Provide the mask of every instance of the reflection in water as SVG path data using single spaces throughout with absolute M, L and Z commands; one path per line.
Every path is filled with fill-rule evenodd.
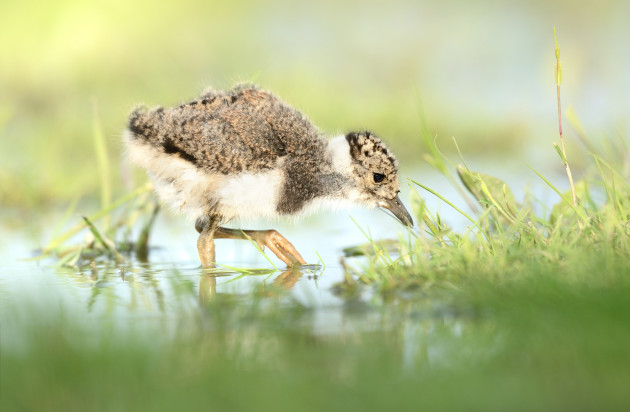
M 281 287 L 287 290 L 293 288 L 298 280 L 302 277 L 304 273 L 300 269 L 296 268 L 295 269 L 287 270 L 283 272 L 274 279 L 273 284 Z
M 308 271 L 312 269 L 305 269 L 298 267 L 294 268 L 288 268 L 276 276 L 271 283 L 272 287 L 267 289 L 265 281 L 261 284 L 261 288 L 256 292 L 262 296 L 269 297 L 276 297 L 280 296 L 293 288 L 301 277 Z M 217 295 L 217 277 L 222 277 L 235 276 L 234 272 L 210 272 L 206 270 L 201 270 L 199 288 L 199 302 L 204 305 Z M 254 276 L 250 271 L 245 274 L 234 278 L 235 282 L 247 276 Z M 266 273 L 266 270 L 261 273 Z M 270 274 L 273 275 L 275 271 Z
M 195 342 L 207 342 L 210 350 L 224 349 L 233 354 L 254 356 L 281 362 L 283 348 L 293 347 L 297 341 L 308 350 L 309 345 L 338 343 L 343 351 L 345 343 L 363 339 L 368 348 L 371 336 L 378 336 L 374 348 L 386 341 L 395 345 L 401 363 L 407 368 L 415 368 L 438 361 L 447 363 L 454 353 L 440 342 L 440 333 L 449 336 L 465 331 L 469 322 L 460 315 L 444 309 L 438 310 L 435 302 L 394 298 L 384 306 L 378 296 L 370 294 L 368 289 L 340 298 L 333 294 L 331 285 L 344 278 L 339 267 L 305 267 L 282 271 L 250 269 L 244 272 L 203 270 L 199 267 L 159 263 L 147 264 L 130 259 L 126 265 L 103 261 L 82 265 L 79 269 L 61 268 L 46 270 L 59 281 L 56 293 L 50 293 L 50 289 L 40 289 L 42 297 L 63 296 L 68 304 L 89 309 L 73 312 L 73 317 L 87 320 L 91 326 L 102 327 L 93 319 L 110 319 L 109 326 L 132 331 L 145 330 L 152 339 L 191 336 Z M 342 376 L 344 367 L 335 363 L 332 367 Z
M 81 266 L 77 271 L 66 267 L 56 269 L 57 274 L 77 286 L 79 291 L 86 292 L 87 308 L 89 312 L 111 312 L 123 308 L 129 313 L 177 311 L 182 305 L 187 307 L 196 293 L 199 304 L 203 305 L 208 303 L 219 294 L 227 296 L 240 297 L 279 298 L 287 295 L 302 278 L 311 283 L 306 289 L 318 286 L 313 282 L 321 276 L 322 269 L 316 265 L 287 269 L 283 271 L 268 269 L 244 269 L 240 272 L 235 269 L 227 269 L 177 268 L 170 265 L 152 264 L 134 260 L 124 266 L 107 260 L 97 260 Z M 325 294 L 329 294 L 328 290 L 320 290 Z M 315 299 L 311 304 L 318 305 Z
M 238 350 L 245 350 L 252 341 L 265 347 L 279 338 L 272 334 L 282 331 L 290 336 L 295 333 L 304 333 L 315 343 L 336 336 L 345 341 L 366 332 L 381 331 L 399 344 L 400 360 L 406 367 L 414 368 L 439 360 L 444 363 L 453 354 L 435 343 L 436 330 L 445 331 L 450 334 L 462 326 L 461 316 L 437 309 L 435 302 L 394 298 L 384 307 L 380 296 L 371 294 L 369 288 L 359 288 L 351 295 L 335 295 L 333 286 L 344 278 L 342 267 L 307 266 L 280 271 L 271 269 L 244 269 L 240 272 L 232 268 L 204 269 L 196 265 L 155 262 L 150 264 L 129 258 L 127 264 L 123 265 L 104 260 L 83 265 L 77 270 L 62 268 L 55 270 L 59 277 L 70 281 L 71 293 L 66 294 L 87 306 L 89 315 L 112 314 L 119 325 L 130 324 L 137 328 L 137 319 L 142 319 L 141 324 L 148 327 L 147 319 L 153 319 L 166 331 L 171 330 L 174 337 L 200 333 L 204 339 L 226 339 L 225 344 L 240 345 Z
M 216 294 L 216 274 L 202 273 L 200 277 L 199 292 L 199 301 L 201 304 L 205 304 L 209 302 Z

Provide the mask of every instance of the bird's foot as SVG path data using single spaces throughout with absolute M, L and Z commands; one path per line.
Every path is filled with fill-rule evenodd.
M 288 266 L 302 265 L 306 265 L 305 261 L 293 245 L 283 236 L 275 230 L 242 230 L 219 227 L 214 234 L 214 238 L 245 239 L 254 240 L 262 251 L 267 247 L 281 260 Z
M 281 260 L 288 266 L 294 266 L 297 264 L 302 265 L 306 265 L 305 261 L 293 245 L 283 236 L 275 230 L 267 230 L 265 231 L 254 231 L 253 239 L 258 243 L 262 250 L 264 250 L 265 245 Z

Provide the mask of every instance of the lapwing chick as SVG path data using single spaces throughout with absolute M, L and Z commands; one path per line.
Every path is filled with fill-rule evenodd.
M 267 247 L 287 266 L 306 263 L 292 244 L 275 230 L 256 231 L 224 228 L 223 224 L 235 218 L 265 217 L 270 218 L 297 217 L 322 208 L 356 204 L 387 209 L 405 225 L 412 226 L 412 218 L 400 200 L 397 162 L 394 156 L 377 136 L 367 131 L 354 132 L 328 139 L 299 111 L 289 106 L 271 93 L 252 86 L 238 86 L 228 91 L 207 90 L 197 99 L 173 108 L 154 108 L 138 107 L 130 114 L 124 138 L 129 161 L 147 170 L 161 200 L 195 220 L 195 228 L 200 234 L 197 245 L 202 267 L 215 267 L 214 239 L 252 239 L 263 249 Z

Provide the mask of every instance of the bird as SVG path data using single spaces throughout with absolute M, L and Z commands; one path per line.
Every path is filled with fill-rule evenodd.
M 296 218 L 321 209 L 357 205 L 386 208 L 404 225 L 413 227 L 413 219 L 399 198 L 398 161 L 378 135 L 366 130 L 350 132 L 329 138 L 316 127 L 303 113 L 287 104 L 274 94 L 255 85 L 239 84 L 228 90 L 205 89 L 198 98 L 171 108 L 136 106 L 129 115 L 123 137 L 127 160 L 146 170 L 161 201 L 171 206 L 173 210 L 195 220 L 195 228 L 199 234 L 197 246 L 202 268 L 215 268 L 215 239 L 248 239 L 256 242 L 262 251 L 266 247 L 288 266 L 306 265 L 305 261 L 293 245 L 276 230 L 245 230 L 222 227 L 232 219 L 265 218 Z

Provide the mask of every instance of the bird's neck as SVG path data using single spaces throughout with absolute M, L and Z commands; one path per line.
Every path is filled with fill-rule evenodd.
M 340 135 L 329 140 L 327 145 L 324 166 L 319 173 L 319 178 L 326 193 L 321 194 L 325 196 L 340 197 L 344 197 L 344 192 L 350 189 L 352 185 L 351 175 L 353 172 L 351 161 L 349 146 L 344 135 Z
M 320 171 L 319 178 L 324 189 L 322 196 L 335 199 L 348 200 L 354 196 L 350 195 L 356 191 L 353 166 L 350 154 L 350 147 L 344 135 L 340 135 L 329 140 L 326 150 L 326 160 L 324 168 Z
M 340 174 L 349 178 L 353 172 L 352 161 L 350 154 L 350 147 L 345 136 L 341 135 L 328 140 L 327 153 L 330 160 L 333 172 Z

